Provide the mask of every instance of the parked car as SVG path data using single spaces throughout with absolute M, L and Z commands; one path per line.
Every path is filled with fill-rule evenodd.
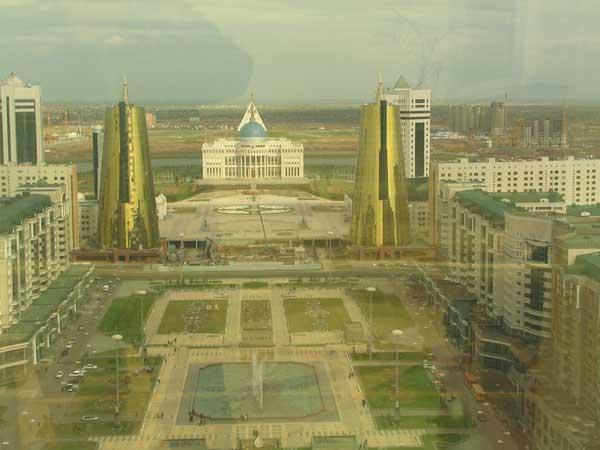
M 74 344 L 67 343 L 65 346 L 66 349 L 72 349 L 73 345 Z
M 96 416 L 91 416 L 85 415 L 81 417 L 82 421 L 97 421 L 100 419 Z
M 62 371 L 58 371 L 55 376 L 58 379 L 62 379 L 64 375 L 64 373 Z
M 88 370 L 94 370 L 98 369 L 98 366 L 93 364 L 87 364 L 83 366 L 83 369 Z

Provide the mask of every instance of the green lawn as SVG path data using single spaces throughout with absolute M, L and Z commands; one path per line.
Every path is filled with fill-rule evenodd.
M 251 282 L 246 282 L 242 283 L 242 288 L 249 289 L 253 289 L 268 288 L 269 285 L 268 282 L 260 281 L 249 281 Z
M 403 304 L 401 298 L 395 295 L 382 292 L 378 290 L 373 295 L 372 312 L 373 310 L 373 327 L 376 338 L 386 340 L 391 339 L 391 334 L 394 329 L 402 329 L 411 325 L 411 319 Z M 351 295 L 357 300 L 366 318 L 369 319 L 369 312 L 370 294 L 367 290 L 357 289 L 351 291 Z
M 66 441 L 58 442 L 58 441 L 46 443 L 42 450 L 94 450 L 98 449 L 98 443 L 93 441 L 83 441 Z
M 98 329 L 108 335 L 117 334 L 121 334 L 125 340 L 135 345 L 139 345 L 141 340 L 141 325 L 142 305 L 143 307 L 143 320 L 144 324 L 154 303 L 159 295 L 151 292 L 145 295 L 134 295 L 127 297 L 114 299 L 102 319 Z
M 420 366 L 399 366 L 399 404 L 401 408 L 440 408 L 440 398 L 427 372 Z M 395 366 L 356 366 L 355 371 L 359 378 L 371 409 L 380 409 L 395 408 Z
M 401 414 L 397 417 L 393 416 L 377 416 L 374 418 L 376 424 L 379 429 L 431 429 L 454 428 L 467 428 L 470 426 L 463 416 L 456 417 L 452 416 L 405 416 Z
M 386 447 L 386 450 L 444 450 L 448 448 L 454 448 L 453 446 L 463 441 L 467 436 L 463 434 L 426 434 L 421 437 L 423 445 L 422 447 Z
M 147 358 L 145 366 L 140 357 L 135 354 L 128 353 L 122 348 L 119 360 L 119 395 L 120 411 L 119 422 L 114 415 L 116 403 L 116 355 L 109 351 L 99 356 L 84 359 L 83 362 L 97 365 L 98 369 L 88 371 L 80 384 L 77 392 L 71 402 L 67 403 L 65 416 L 72 421 L 68 423 L 46 423 L 40 431 L 40 437 L 61 438 L 94 435 L 117 434 L 127 434 L 136 433 L 141 424 L 163 360 L 156 357 Z M 82 422 L 78 420 L 84 415 L 97 416 L 100 420 L 93 422 Z M 152 371 L 148 372 L 144 367 L 152 367 Z
M 322 330 L 343 330 L 345 324 L 351 320 L 342 300 L 337 298 L 320 298 L 316 299 L 284 299 L 284 305 L 288 329 L 292 333 L 317 331 Z
M 185 333 L 209 333 L 224 334 L 225 330 L 228 304 L 226 300 L 188 300 L 184 301 L 169 301 L 158 330 L 158 334 Z M 218 305 L 218 310 L 214 307 Z M 206 309 L 210 306 L 210 310 Z
M 396 361 L 396 351 L 390 351 L 388 352 L 373 352 L 371 359 L 368 353 L 350 353 L 350 358 L 354 361 L 366 361 L 370 360 L 377 361 Z M 420 362 L 427 359 L 424 353 L 420 352 L 398 352 L 398 361 L 409 361 Z

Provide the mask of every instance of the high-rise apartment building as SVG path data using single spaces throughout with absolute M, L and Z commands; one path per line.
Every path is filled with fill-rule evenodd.
M 93 171 L 94 193 L 95 199 L 99 198 L 101 180 L 102 178 L 102 156 L 104 141 L 104 132 L 103 127 L 99 126 L 92 127 L 92 157 Z
M 399 106 L 400 124 L 402 132 L 402 145 L 406 178 L 428 177 L 429 173 L 431 139 L 430 134 L 431 112 L 431 91 L 427 89 L 412 89 L 401 76 L 392 89 L 386 90 L 383 96 L 390 104 Z
M 128 102 L 127 85 L 124 80 L 122 100 L 112 108 L 107 108 L 105 116 L 105 131 L 102 161 L 102 174 L 103 180 L 100 186 L 98 221 L 98 236 L 99 246 L 104 249 L 144 250 L 159 248 L 159 234 L 153 181 L 144 108 L 134 106 Z
M 373 247 L 406 245 L 409 240 L 409 220 L 408 201 L 402 149 L 401 112 L 399 106 L 390 103 L 384 95 L 380 84 L 376 102 L 362 106 L 361 111 L 359 145 L 355 184 L 355 192 L 352 211 L 351 240 L 356 245 Z
M 576 159 L 572 157 L 554 160 L 546 157 L 535 160 L 498 160 L 491 158 L 486 161 L 471 161 L 464 159 L 453 162 L 441 162 L 433 164 L 429 179 L 430 185 L 430 213 L 432 230 L 431 235 L 434 239 L 438 234 L 435 230 L 437 226 L 437 204 L 439 200 L 440 183 L 444 181 L 453 181 L 457 182 L 478 181 L 486 192 L 557 192 L 561 194 L 565 203 L 569 205 L 592 205 L 600 202 L 600 184 L 597 180 L 600 173 L 600 159 Z
M 20 164 L 25 163 L 38 164 L 44 161 L 44 153 L 41 129 L 42 125 L 40 87 L 27 84 L 20 79 L 12 72 L 7 79 L 0 82 L 0 164 Z
M 68 214 L 72 215 L 68 231 L 68 236 L 70 247 L 74 249 L 79 247 L 79 234 L 77 197 L 77 167 L 72 164 L 39 164 L 35 165 L 27 164 L 14 165 L 0 165 L 0 197 L 13 197 L 18 195 L 19 191 L 23 186 L 42 185 L 60 185 L 64 187 L 64 192 L 66 203 L 68 210 Z
M 30 305 L 32 300 L 38 296 L 68 265 L 69 253 L 72 248 L 69 244 L 70 217 L 68 204 L 65 200 L 62 186 L 53 186 L 33 187 L 12 198 L 0 198 L 0 328 L 6 328 L 19 318 L 19 313 Z
M 536 450 L 588 450 L 597 448 L 600 436 L 597 424 L 600 419 L 600 396 L 598 386 L 600 367 L 598 363 L 600 352 L 600 252 L 591 252 L 591 248 L 599 246 L 600 240 L 597 235 L 582 248 L 581 243 L 571 237 L 561 244 L 565 259 L 554 273 L 552 286 L 554 294 L 551 347 L 545 355 L 545 371 L 538 388 L 531 394 L 535 402 L 534 426 L 532 432 L 532 448 Z M 577 244 L 573 249 L 568 241 Z M 579 236 L 578 241 L 584 240 Z
M 508 333 L 530 339 L 549 338 L 551 326 L 550 317 L 552 305 L 551 274 L 552 265 L 551 250 L 554 236 L 564 228 L 554 220 L 553 215 L 565 215 L 568 209 L 559 193 L 489 193 L 477 188 L 477 183 L 442 183 L 439 222 L 438 253 L 446 258 L 452 276 L 476 296 L 493 323 L 502 324 Z

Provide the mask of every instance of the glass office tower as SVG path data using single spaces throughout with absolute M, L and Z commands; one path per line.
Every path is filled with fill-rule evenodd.
M 400 112 L 397 106 L 391 104 L 382 96 L 381 84 L 376 103 L 363 105 L 361 109 L 359 145 L 356 174 L 351 233 L 352 242 L 356 245 L 369 246 L 403 246 L 409 243 L 409 217 L 406 182 L 401 139 Z
M 152 173 L 144 108 L 128 104 L 127 84 L 124 80 L 122 100 L 115 107 L 107 109 L 105 116 L 105 130 L 101 172 L 103 177 L 100 190 L 98 224 L 98 236 L 100 247 L 104 249 L 112 248 L 138 250 L 157 248 L 159 244 L 159 235 Z

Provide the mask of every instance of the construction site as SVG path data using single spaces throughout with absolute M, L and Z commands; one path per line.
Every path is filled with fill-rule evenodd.
M 159 224 L 161 239 L 165 240 L 169 249 L 168 258 L 172 261 L 184 261 L 189 264 L 224 265 L 234 262 L 246 262 L 277 261 L 292 264 L 311 263 L 317 259 L 316 249 L 320 248 L 331 253 L 341 251 L 343 242 L 348 238 L 350 225 L 351 205 L 349 200 L 342 201 L 328 200 L 300 191 L 267 192 L 259 190 L 237 190 L 204 193 L 182 201 L 170 204 L 165 218 Z

